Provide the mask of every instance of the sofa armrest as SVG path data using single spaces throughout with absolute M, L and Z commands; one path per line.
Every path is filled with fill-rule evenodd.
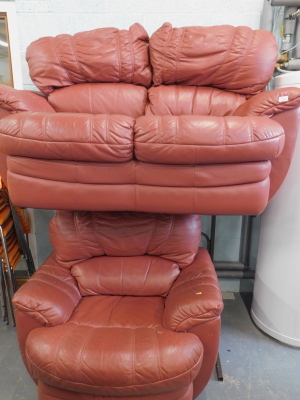
M 0 107 L 11 113 L 26 112 L 26 111 L 37 112 L 44 112 L 55 113 L 54 109 L 43 96 L 37 94 L 26 90 L 18 90 L 8 86 L 0 84 Z
M 13 299 L 14 306 L 17 310 L 27 314 L 43 326 L 53 326 L 61 324 L 68 321 L 78 303 L 81 298 L 76 281 L 71 274 L 69 270 L 62 267 L 57 264 L 54 253 L 52 253 L 42 266 L 35 273 L 16 293 Z
M 286 111 L 291 110 L 300 106 L 300 88 L 292 87 L 288 87 L 286 88 L 281 88 L 269 91 L 264 91 L 252 97 L 244 103 L 235 111 L 234 116 L 270 116 Z
M 189 165 L 252 162 L 271 160 L 279 155 L 284 145 L 284 130 L 281 125 L 268 118 L 257 116 L 228 116 L 224 117 L 189 115 L 173 116 L 174 115 L 158 116 L 141 116 L 135 122 L 134 149 L 135 157 L 141 162 L 164 164 L 178 164 Z
M 174 283 L 167 297 L 165 302 L 164 319 L 164 323 L 167 328 L 176 331 L 186 331 L 196 326 L 215 319 L 219 317 L 223 308 L 223 301 L 214 267 L 207 250 L 203 248 L 200 248 L 192 264 L 181 271 L 180 275 Z

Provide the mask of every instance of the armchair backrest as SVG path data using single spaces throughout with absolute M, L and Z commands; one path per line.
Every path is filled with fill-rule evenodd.
M 201 218 L 197 215 L 179 215 L 126 212 L 71 212 L 59 211 L 50 224 L 50 234 L 57 261 L 61 266 L 71 269 L 71 273 L 77 280 L 82 295 L 108 294 L 117 295 L 141 295 L 145 296 L 166 295 L 181 269 L 191 264 L 198 250 L 201 232 Z

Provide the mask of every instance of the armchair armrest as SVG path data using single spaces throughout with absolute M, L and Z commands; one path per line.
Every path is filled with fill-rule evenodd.
M 8 86 L 0 84 L 0 107 L 4 109 L 9 112 L 14 113 L 30 111 L 34 112 L 35 111 L 44 112 L 55 113 L 54 109 L 43 96 L 37 94 L 26 90 L 18 90 Z
M 215 319 L 219 317 L 223 308 L 223 302 L 215 270 L 207 250 L 203 248 L 200 248 L 192 264 L 181 271 L 179 276 L 173 285 L 165 302 L 164 319 L 164 323 L 167 328 L 176 331 L 186 331 L 196 326 Z
M 81 298 L 76 281 L 71 274 L 69 270 L 58 265 L 53 252 L 45 262 L 29 280 L 29 281 L 18 290 L 13 299 L 13 303 L 16 309 L 26 314 L 44 326 L 53 326 L 61 324 L 67 321 Z
M 288 87 L 286 88 L 281 88 L 269 91 L 264 91 L 252 97 L 240 106 L 237 109 L 234 114 L 236 116 L 270 116 L 286 111 L 294 109 L 300 106 L 300 88 L 292 87 Z

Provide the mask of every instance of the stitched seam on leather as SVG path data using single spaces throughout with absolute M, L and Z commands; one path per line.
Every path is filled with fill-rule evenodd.
M 241 56 L 241 61 L 239 66 L 238 67 L 238 68 L 233 71 L 235 76 L 237 75 L 243 64 L 244 60 L 248 54 L 249 51 L 255 35 L 256 34 L 255 31 L 252 30 L 251 33 L 251 40 L 248 40 L 247 47 L 244 51 L 244 53 L 242 57 Z M 232 76 L 231 76 L 226 83 L 230 82 L 230 81 L 232 78 Z M 249 88 L 252 86 L 248 86 Z M 236 27 L 235 29 L 237 29 Z M 238 90 L 237 88 L 236 90 Z
M 74 330 L 74 328 L 76 328 L 73 324 L 73 327 L 71 324 L 70 329 L 67 330 L 59 341 L 58 340 L 56 354 L 54 358 L 54 362 L 53 364 L 55 369 L 57 370 L 58 365 L 57 358 L 58 360 L 58 355 L 60 348 L 60 346 L 63 341 L 68 336 L 70 332 Z M 57 373 L 52 374 L 55 376 L 57 376 Z
M 15 300 L 14 305 L 17 309 L 19 307 L 26 312 L 28 311 L 30 312 L 34 312 L 38 314 L 44 322 L 51 326 L 52 325 L 48 320 L 41 312 L 34 308 L 28 308 L 30 307 L 23 305 L 20 301 L 16 302 Z
M 121 289 L 122 295 L 126 294 L 124 293 L 123 278 L 124 261 L 124 257 L 122 257 L 121 272 Z
M 36 274 L 32 277 L 32 281 L 36 280 L 36 276 L 42 274 L 53 277 L 54 278 L 60 280 L 60 282 L 63 282 L 66 286 L 67 284 L 70 288 L 74 288 L 76 291 L 78 288 L 75 283 L 76 282 L 75 278 L 73 277 L 71 273 L 70 273 L 69 277 L 67 277 L 67 280 L 62 280 L 56 276 L 54 276 L 51 274 L 46 271 L 48 270 L 39 269 Z M 62 267 L 60 266 L 51 266 L 51 270 L 55 270 L 56 269 L 60 271 L 62 270 Z M 74 282 L 74 284 L 70 283 L 71 282 L 69 281 Z M 69 279 L 70 276 L 71 279 Z M 70 271 L 69 269 L 68 271 Z M 65 271 L 65 268 L 64 269 Z
M 74 226 L 75 228 L 78 239 L 79 242 L 82 249 L 84 253 L 86 252 L 85 248 L 87 247 L 85 246 L 84 245 L 84 241 L 81 236 L 81 232 L 79 226 L 79 221 L 78 212 L 75 211 L 73 215 Z
M 90 332 L 89 333 L 85 338 L 84 343 L 83 343 L 79 353 L 78 361 L 77 366 L 77 374 L 80 376 L 82 376 L 82 364 L 83 364 L 82 360 L 84 352 L 89 340 L 91 337 L 94 331 L 94 328 L 92 327 L 88 327 L 90 328 Z
M 220 72 L 224 67 L 226 63 L 227 58 L 228 58 L 232 42 L 235 35 L 236 29 L 236 27 L 235 27 L 232 32 L 232 34 L 226 50 L 224 56 L 222 60 L 218 65 L 215 71 L 210 77 L 210 81 L 212 82 L 212 79 L 217 72 L 220 76 L 221 75 Z M 233 77 L 230 77 L 230 81 L 232 78 Z
M 133 333 L 132 338 L 133 336 L 132 351 L 132 385 L 135 385 L 135 335 L 136 329 L 133 329 Z
M 161 370 L 161 366 L 159 354 L 157 338 L 155 334 L 155 332 L 156 331 L 152 330 L 152 335 L 154 338 L 154 342 L 157 358 L 158 374 L 160 381 L 164 379 L 162 379 Z
M 72 301 L 72 303 L 77 304 L 74 300 L 72 296 L 69 292 L 65 291 L 61 288 L 53 283 L 51 283 L 48 281 L 47 280 L 45 281 L 42 279 L 35 277 L 34 281 L 36 281 L 41 282 L 53 287 L 58 290 L 59 290 L 63 293 L 67 295 Z M 58 280 L 60 279 L 58 278 L 57 278 Z
M 164 81 L 165 71 L 165 67 L 167 55 L 167 47 L 173 34 L 174 30 L 173 27 L 170 31 L 169 35 L 165 43 L 163 54 L 163 65 L 161 70 L 162 70 L 161 78 L 162 78 L 160 83 L 161 85 Z
M 204 313 L 198 316 L 190 316 L 188 317 L 184 320 L 179 323 L 174 330 L 174 331 L 178 332 L 181 326 L 182 325 L 183 325 L 189 320 L 195 319 L 200 321 L 202 316 L 206 314 Z M 210 320 L 215 319 L 220 316 L 218 315 L 216 315 L 213 311 L 209 311 L 207 314 L 211 313 L 213 316 L 207 318 Z M 193 326 L 195 326 L 194 323 Z M 187 328 L 190 329 L 190 328 L 191 327 Z
M 150 245 L 151 245 L 156 229 L 158 222 L 158 217 L 156 214 L 155 218 L 155 222 L 154 220 L 152 231 L 149 239 L 148 245 L 146 251 L 146 253 L 148 253 Z
M 174 215 L 172 213 L 171 217 L 171 221 L 169 231 L 168 237 L 166 239 L 164 245 L 162 249 L 161 253 L 162 255 L 163 251 L 168 243 L 169 240 L 174 227 L 175 219 Z
M 72 37 L 70 34 L 69 38 L 71 46 L 74 56 L 75 59 L 77 64 L 78 70 L 78 74 L 79 74 L 88 81 L 87 77 L 85 75 L 84 71 L 82 69 L 81 65 L 78 60 L 76 51 L 73 43 L 75 39 L 73 35 Z M 71 82 L 73 81 L 71 78 Z
M 89 143 L 70 141 L 63 141 L 65 140 L 57 141 L 39 139 L 35 139 L 23 137 L 20 137 L 17 139 L 21 140 L 26 141 L 50 143 L 52 144 L 59 143 L 65 143 L 77 145 L 78 143 L 79 145 L 84 144 L 89 145 Z M 132 143 L 126 144 L 101 143 L 95 142 L 90 143 L 99 146 L 105 146 L 114 147 L 118 146 L 121 148 L 128 148 L 128 147 L 132 148 Z M 1 136 L 6 136 L 10 138 L 15 139 L 16 137 L 9 134 L 8 134 L 1 132 Z M 142 143 L 144 142 L 140 142 L 138 143 Z M 164 143 L 160 143 L 158 144 L 162 144 Z M 61 158 L 60 161 L 62 161 Z
M 51 43 L 55 53 L 58 61 L 61 67 L 66 73 L 68 77 L 70 82 L 72 82 L 71 76 L 70 75 L 68 69 L 65 68 L 62 63 L 60 59 L 59 52 L 57 50 L 55 43 L 56 43 L 55 38 L 56 37 L 52 37 L 50 40 Z M 53 87 L 52 85 L 49 86 Z
M 177 82 L 178 68 L 178 64 L 179 52 L 181 49 L 182 44 L 184 37 L 186 33 L 186 28 L 183 28 L 182 33 L 181 40 L 180 38 L 180 43 L 177 50 L 176 54 L 175 63 L 176 63 L 175 66 L 175 77 L 174 81 Z
M 106 326 L 107 328 L 109 324 L 114 310 L 117 306 L 122 300 L 124 296 L 121 296 L 121 297 L 114 305 L 111 310 L 110 315 Z
M 90 110 L 91 114 L 93 114 L 92 99 L 92 90 L 91 85 L 92 84 L 88 83 L 88 92 L 89 100 Z
M 92 230 L 95 240 L 95 244 L 96 246 L 100 244 L 101 248 L 102 248 L 105 255 L 107 254 L 101 241 L 101 235 L 97 235 L 97 230 L 96 223 L 95 214 L 93 211 L 91 220 L 92 222 Z
M 133 47 L 133 40 L 131 31 L 129 28 L 128 34 L 129 32 L 130 44 L 131 60 L 131 70 L 132 68 L 131 81 L 129 82 L 133 83 L 134 81 L 134 77 L 135 61 Z
M 106 140 L 105 138 L 106 144 L 110 144 L 109 141 L 110 137 L 110 133 L 108 125 L 108 122 L 109 116 L 110 115 L 106 114 L 105 122 L 106 136 Z
M 187 374 L 189 374 L 193 369 L 197 367 L 200 362 L 202 362 L 202 358 L 200 354 L 199 360 L 190 368 L 184 371 L 183 373 L 175 375 L 171 377 L 166 379 L 156 380 L 157 381 L 147 383 L 147 385 L 153 385 L 157 384 L 161 382 L 168 382 Z M 45 374 L 45 373 L 50 376 L 53 376 L 65 382 L 78 384 L 78 379 L 73 381 L 69 379 L 67 379 L 61 378 L 54 374 L 46 371 L 39 366 L 34 362 L 31 359 L 27 353 L 26 352 L 26 357 L 29 359 L 30 363 L 34 365 L 38 370 Z M 136 387 L 141 387 L 146 385 L 144 384 L 135 384 L 137 385 L 118 386 L 114 386 L 115 389 L 121 389 L 125 387 L 127 388 Z M 89 385 L 84 383 L 80 383 L 81 387 L 94 388 L 106 387 L 108 386 L 100 385 Z M 192 335 L 196 336 L 195 334 L 191 333 Z M 203 349 L 201 353 L 202 355 L 203 351 Z
M 146 284 L 147 279 L 150 269 L 150 267 L 152 263 L 152 256 L 150 256 L 150 258 L 146 272 L 144 280 L 143 286 L 140 293 L 142 294 Z
M 116 33 L 116 37 L 117 51 L 117 55 L 119 66 L 119 75 L 118 80 L 119 82 L 122 81 L 121 70 L 122 70 L 121 55 L 121 45 L 119 35 L 119 29 Z

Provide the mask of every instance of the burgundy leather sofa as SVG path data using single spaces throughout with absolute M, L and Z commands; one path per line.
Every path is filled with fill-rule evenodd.
M 108 28 L 70 35 L 43 38 L 29 45 L 27 59 L 32 80 L 45 96 L 0 86 L 0 172 L 7 184 L 13 202 L 18 206 L 58 209 L 50 229 L 54 252 L 14 297 L 19 342 L 25 365 L 38 386 L 40 400 L 122 400 L 194 400 L 205 386 L 212 373 L 218 350 L 222 301 L 214 268 L 206 250 L 198 249 L 201 230 L 200 214 L 259 214 L 280 185 L 287 171 L 292 155 L 299 123 L 300 88 L 263 91 L 272 74 L 277 56 L 276 41 L 269 32 L 231 26 L 174 28 L 166 23 L 150 38 L 138 23 L 127 31 Z

